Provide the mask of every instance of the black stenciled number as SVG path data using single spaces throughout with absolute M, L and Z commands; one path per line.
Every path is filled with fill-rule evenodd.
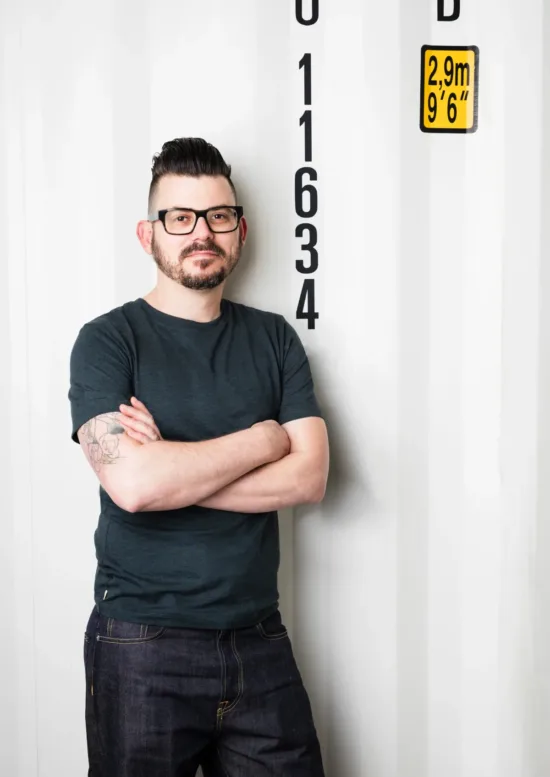
M 311 16 L 308 20 L 304 18 L 303 5 L 303 0 L 296 0 L 296 17 L 298 22 L 303 25 L 308 26 L 315 24 L 319 18 L 319 0 L 311 0 Z
M 302 223 L 296 227 L 295 237 L 303 237 L 305 231 L 309 231 L 309 242 L 301 245 L 302 251 L 309 251 L 310 255 L 310 264 L 307 268 L 303 260 L 296 260 L 296 267 L 299 272 L 305 274 L 314 273 L 318 268 L 318 252 L 316 248 L 317 242 L 317 228 L 312 224 Z
M 437 80 L 435 79 L 435 75 L 437 70 L 438 62 L 436 56 L 431 56 L 428 64 L 433 65 L 433 69 L 430 75 L 429 82 L 428 80 L 429 85 L 433 86 L 437 85 Z
M 307 174 L 312 181 L 317 181 L 317 173 L 315 169 L 311 167 L 302 167 L 295 173 L 295 205 L 296 213 L 302 218 L 311 218 L 317 213 L 318 203 L 317 191 L 314 185 L 310 183 L 304 184 L 303 177 Z M 309 194 L 309 208 L 305 210 L 303 199 L 306 192 Z
M 430 92 L 428 99 L 428 104 L 429 112 L 428 119 L 431 123 L 435 122 L 437 114 L 437 97 L 434 92 Z
M 312 110 L 306 110 L 300 119 L 300 126 L 305 125 L 305 162 L 312 162 Z
M 303 284 L 302 291 L 298 303 L 296 314 L 296 319 L 307 319 L 308 323 L 308 329 L 315 329 L 315 322 L 319 317 L 319 313 L 315 311 L 315 283 L 314 279 L 306 279 Z
M 445 86 L 450 86 L 453 84 L 454 76 L 454 62 L 452 56 L 447 56 L 445 60 L 444 67 L 445 73 L 448 77 L 444 80 Z
M 299 69 L 304 68 L 304 104 L 311 107 L 312 99 L 312 89 L 311 66 L 311 53 L 306 53 L 300 61 L 299 64 Z
M 299 168 L 295 175 L 295 210 L 299 217 L 308 219 L 316 215 L 318 208 L 318 193 L 311 181 L 317 181 L 317 171 L 312 167 L 307 166 Z M 313 274 L 318 268 L 319 260 L 317 247 L 317 228 L 312 223 L 303 223 L 296 226 L 295 237 L 300 238 L 307 234 L 309 240 L 301 245 L 301 250 L 309 252 L 309 266 L 302 259 L 296 260 L 296 270 L 303 274 Z M 304 280 L 296 311 L 296 318 L 308 321 L 308 329 L 315 329 L 315 321 L 319 318 L 319 314 L 315 309 L 315 281 L 313 277 Z M 305 53 L 299 63 L 299 70 L 304 69 L 304 106 L 312 106 L 312 53 Z M 311 109 L 306 109 L 300 119 L 300 127 L 304 126 L 304 162 L 312 162 L 312 130 L 313 122 Z M 311 7 L 311 14 L 308 20 L 304 18 L 303 0 L 296 0 L 296 16 L 299 23 L 308 26 L 315 24 L 319 17 L 319 0 L 309 0 Z M 307 192 L 308 197 L 307 208 L 303 198 Z
M 456 103 L 457 97 L 456 93 L 452 92 L 449 97 L 447 111 L 448 115 L 448 119 L 450 123 L 455 123 L 457 116 L 457 108 Z

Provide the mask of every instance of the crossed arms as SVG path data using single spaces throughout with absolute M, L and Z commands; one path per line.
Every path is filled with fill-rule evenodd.
M 83 425 L 78 432 L 79 441 L 102 486 L 117 505 L 129 512 L 169 510 L 195 505 L 224 510 L 251 513 L 273 511 L 300 504 L 320 502 L 324 496 L 329 466 L 329 448 L 325 422 L 319 417 L 303 418 L 280 425 L 274 421 L 265 421 L 243 430 L 215 439 L 192 443 L 167 441 L 140 442 L 125 413 L 113 412 L 97 416 Z M 140 403 L 139 411 L 148 413 L 147 409 Z

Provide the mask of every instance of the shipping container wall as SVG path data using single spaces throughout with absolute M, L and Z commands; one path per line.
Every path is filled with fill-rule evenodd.
M 145 215 L 152 157 L 167 139 L 203 136 L 230 162 L 251 233 L 239 268 L 226 285 L 226 297 L 287 316 L 306 347 L 331 440 L 331 474 L 323 503 L 282 512 L 281 607 L 314 709 L 328 777 L 546 777 L 550 772 L 550 477 L 550 326 L 549 211 L 550 53 L 549 12 L 541 0 L 296 0 L 82 2 L 25 0 L 0 6 L 0 186 L 2 278 L 0 287 L 1 513 L 2 694 L 0 728 L 1 772 L 12 777 L 73 777 L 85 774 L 83 632 L 93 600 L 94 534 L 99 509 L 97 482 L 70 437 L 68 357 L 80 325 L 104 312 L 151 290 L 155 266 L 138 244 L 134 226 Z

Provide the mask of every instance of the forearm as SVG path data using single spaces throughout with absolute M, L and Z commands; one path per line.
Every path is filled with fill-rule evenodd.
M 168 510 L 176 509 L 196 504 L 269 461 L 270 451 L 264 436 L 258 429 L 251 428 L 219 438 L 195 443 L 160 441 L 142 446 L 135 456 L 133 465 L 132 480 L 134 495 L 131 500 L 133 512 Z
M 223 510 L 247 513 L 258 513 L 284 509 L 301 504 L 319 502 L 321 497 L 319 479 L 312 469 L 310 461 L 300 453 L 291 453 L 281 459 L 260 467 L 250 472 L 199 502 L 200 506 Z

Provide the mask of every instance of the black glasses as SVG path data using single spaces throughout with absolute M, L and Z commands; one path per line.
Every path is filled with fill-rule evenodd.
M 214 207 L 204 210 L 197 210 L 190 208 L 172 208 L 160 210 L 155 213 L 149 214 L 148 221 L 160 220 L 168 234 L 181 235 L 192 233 L 199 218 L 203 217 L 208 225 L 212 232 L 221 233 L 231 232 L 236 230 L 243 215 L 243 206 L 222 206 Z

